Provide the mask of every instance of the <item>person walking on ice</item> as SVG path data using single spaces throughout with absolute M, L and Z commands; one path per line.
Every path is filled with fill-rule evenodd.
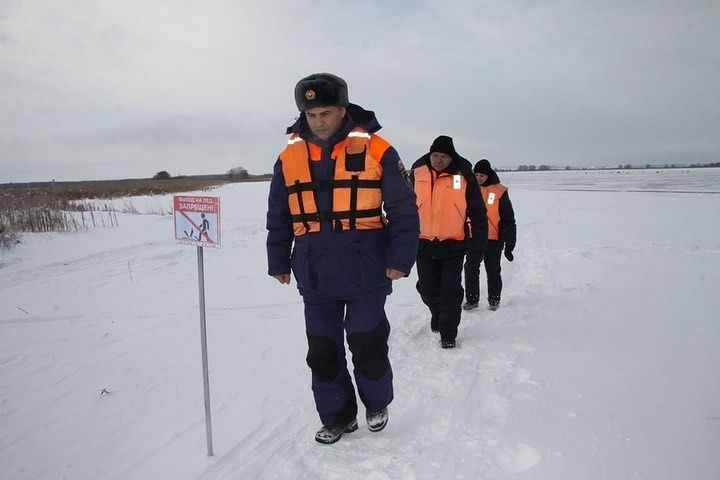
M 487 241 L 485 209 L 470 164 L 456 152 L 452 137 L 441 135 L 434 140 L 428 152 L 414 163 L 411 178 L 416 192 L 420 223 L 419 244 L 417 256 L 418 284 L 417 288 L 423 302 L 428 306 L 431 316 L 431 331 L 440 333 L 440 347 L 455 349 L 463 297 L 462 278 L 463 259 L 468 250 L 481 258 Z M 469 219 L 471 230 L 467 229 Z
M 295 100 L 301 115 L 287 131 L 290 136 L 275 165 L 269 193 L 267 217 L 267 243 L 268 273 L 282 284 L 289 284 L 293 273 L 303 300 L 308 350 L 306 361 L 312 372 L 312 390 L 322 426 L 315 435 L 316 442 L 330 445 L 357 428 L 357 397 L 346 362 L 345 335 L 351 352 L 358 395 L 365 407 L 368 429 L 374 433 L 384 429 L 388 421 L 388 406 L 393 399 L 393 375 L 388 355 L 389 322 L 384 309 L 386 298 L 392 291 L 392 282 L 408 275 L 414 265 L 417 248 L 419 223 L 414 193 L 407 179 L 407 173 L 395 149 L 375 132 L 381 128 L 374 113 L 349 102 L 347 84 L 341 77 L 327 73 L 317 73 L 301 79 L 295 87 Z
M 516 225 L 513 207 L 508 194 L 508 188 L 501 183 L 497 174 L 492 168 L 488 160 L 482 159 L 474 166 L 473 170 L 487 210 L 487 229 L 488 241 L 484 259 L 469 252 L 464 268 L 466 301 L 462 309 L 473 310 L 479 306 L 479 281 L 480 263 L 484 262 L 487 279 L 487 302 L 490 310 L 497 310 L 500 304 L 502 288 L 501 267 L 501 256 L 504 247 L 504 254 L 507 260 L 512 262 L 514 258 L 513 251 L 516 244 Z

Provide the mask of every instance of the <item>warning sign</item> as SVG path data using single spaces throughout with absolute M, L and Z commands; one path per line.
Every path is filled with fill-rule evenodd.
M 175 237 L 178 243 L 201 246 L 217 247 L 221 246 L 220 213 L 220 197 L 192 196 L 174 196 L 174 213 Z

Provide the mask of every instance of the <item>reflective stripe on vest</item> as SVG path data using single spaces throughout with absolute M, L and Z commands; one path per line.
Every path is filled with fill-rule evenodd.
M 467 216 L 466 189 L 468 180 L 461 174 L 449 174 L 441 172 L 434 179 L 434 174 L 428 166 L 423 165 L 413 170 L 414 184 L 420 221 L 420 238 L 430 240 L 445 240 L 450 239 L 465 240 L 465 224 Z
M 507 191 L 507 187 L 499 183 L 485 187 L 480 187 L 487 211 L 488 227 L 488 240 L 499 240 L 499 229 L 500 217 L 499 206 L 502 195 Z
M 321 147 L 303 140 L 298 134 L 292 134 L 286 148 L 279 154 L 288 194 L 288 202 L 292 218 L 294 234 L 299 236 L 309 232 L 319 232 L 322 219 L 331 221 L 335 230 L 368 229 L 381 229 L 386 225 L 381 207 L 382 203 L 381 184 L 382 173 L 381 158 L 390 145 L 379 136 L 370 134 L 361 128 L 355 128 L 345 139 L 334 147 L 332 156 L 335 160 L 334 179 L 315 181 L 312 177 L 312 169 L 311 162 L 321 160 Z M 332 211 L 319 212 L 317 206 L 317 191 L 331 190 Z

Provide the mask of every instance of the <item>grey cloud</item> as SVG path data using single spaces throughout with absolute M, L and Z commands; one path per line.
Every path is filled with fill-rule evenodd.
M 111 169 L 99 159 L 109 158 L 114 170 L 123 158 L 144 159 L 126 167 L 145 174 L 146 166 L 186 161 L 188 171 L 222 167 L 240 155 L 240 163 L 256 173 L 269 171 L 282 144 L 284 127 L 297 115 L 291 96 L 295 80 L 314 71 L 333 71 L 347 78 L 351 100 L 376 111 L 386 135 L 408 163 L 423 153 L 436 134 L 451 134 L 468 157 L 493 157 L 495 166 L 511 167 L 532 162 L 582 166 L 616 164 L 619 157 L 641 164 L 672 156 L 692 162 L 720 156 L 720 28 L 720 8 L 715 2 L 444 2 L 404 3 L 288 2 L 271 1 L 183 3 L 166 1 L 134 2 L 118 1 L 97 5 L 60 2 L 17 2 L 0 8 L 0 30 L 6 41 L 0 45 L 0 160 L 3 170 L 31 180 L 34 173 L 24 167 L 45 164 L 70 177 L 84 164 L 104 176 Z M 202 163 L 202 158 L 214 158 L 213 164 Z
M 182 115 L 173 115 L 146 122 L 124 125 L 106 129 L 94 130 L 76 134 L 67 135 L 59 138 L 59 142 L 77 146 L 110 147 L 156 147 L 171 145 L 182 147 L 191 146 L 203 146 L 225 144 L 237 146 L 245 144 L 262 133 L 255 127 L 249 127 L 245 125 L 242 119 L 233 119 L 221 116 L 197 117 Z

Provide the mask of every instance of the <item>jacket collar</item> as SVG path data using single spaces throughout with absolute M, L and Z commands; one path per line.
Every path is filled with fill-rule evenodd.
M 432 168 L 430 160 L 430 153 L 425 153 L 413 166 L 413 168 L 424 165 L 427 166 L 430 171 L 438 175 L 443 174 L 453 175 L 458 174 L 462 174 L 466 170 L 467 162 L 464 158 L 458 155 L 453 156 L 452 160 L 448 167 L 441 172 L 437 172 Z
M 488 178 L 481 186 L 486 187 L 500 183 L 499 177 L 498 177 L 497 173 L 493 170 L 492 169 L 492 173 Z
M 302 113 L 293 124 L 286 129 L 286 134 L 298 133 L 302 139 L 315 143 L 322 143 L 333 146 L 345 139 L 350 132 L 355 128 L 359 126 L 369 133 L 374 133 L 382 128 L 378 121 L 374 112 L 366 110 L 359 106 L 351 103 L 347 108 L 347 113 L 344 121 L 339 131 L 326 142 L 319 142 L 312 134 L 308 126 L 304 113 Z

